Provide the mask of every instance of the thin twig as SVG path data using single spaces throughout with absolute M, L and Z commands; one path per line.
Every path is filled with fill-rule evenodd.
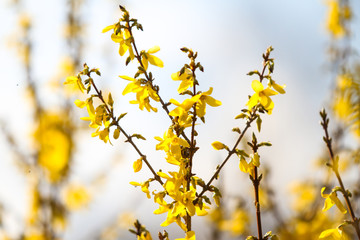
M 344 186 L 342 179 L 339 172 L 337 168 L 333 167 L 331 168 L 334 172 L 338 181 L 344 198 L 350 215 L 352 219 L 352 224 L 356 231 L 358 238 L 359 239 L 360 239 L 360 235 L 359 220 L 355 215 L 350 199 L 345 187 Z M 323 138 L 325 142 L 329 152 L 331 162 L 334 164 L 335 162 L 335 156 L 332 147 L 332 140 L 330 136 L 329 137 L 328 128 L 329 119 L 326 114 L 325 110 L 324 110 L 320 112 L 322 119 L 322 120 L 321 124 L 324 130 L 325 134 L 324 138 Z

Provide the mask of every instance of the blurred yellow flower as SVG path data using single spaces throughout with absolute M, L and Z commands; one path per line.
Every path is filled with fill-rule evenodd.
M 196 240 L 195 232 L 193 231 L 190 231 L 186 232 L 185 238 L 175 239 L 178 240 Z
M 39 233 L 31 233 L 29 234 L 25 234 L 24 238 L 22 239 L 27 240 L 46 240 L 45 236 L 43 234 Z
M 244 234 L 248 232 L 248 227 L 250 223 L 250 218 L 247 212 L 242 208 L 236 208 L 232 213 L 230 219 L 225 220 L 221 221 L 220 225 L 220 229 L 224 231 L 227 231 L 231 233 L 231 235 L 236 236 Z
M 65 85 L 69 84 L 76 85 L 81 92 L 84 93 L 85 87 L 82 82 L 81 78 L 78 76 L 69 76 L 69 78 L 68 76 L 63 84 Z
M 353 106 L 351 102 L 350 96 L 335 96 L 335 99 L 333 105 L 333 109 L 336 116 L 340 119 L 344 121 L 347 121 L 353 112 Z
M 20 26 L 25 29 L 27 29 L 31 27 L 31 19 L 29 15 L 25 13 L 21 13 L 23 14 L 20 14 L 18 21 Z
M 67 208 L 71 210 L 77 210 L 84 207 L 85 206 L 90 202 L 90 195 L 88 191 L 83 185 L 75 184 L 69 184 L 71 185 L 67 186 L 64 192 L 64 201 Z
M 327 238 L 329 237 L 333 237 L 331 238 L 335 240 L 339 240 L 346 239 L 343 236 L 343 232 L 340 228 L 336 228 L 334 229 L 328 229 L 324 231 L 320 234 L 319 239 Z
M 32 186 L 30 195 L 31 199 L 30 200 L 30 206 L 29 211 L 27 214 L 27 223 L 30 225 L 34 225 L 39 219 L 40 201 L 40 194 L 36 186 Z
M 329 10 L 327 20 L 327 24 L 326 26 L 329 32 L 335 37 L 340 38 L 338 37 L 343 37 L 346 33 L 345 24 L 346 20 L 350 20 L 352 16 L 351 10 L 349 6 L 347 5 L 341 5 L 339 4 L 339 0 L 328 0 L 327 3 L 329 7 Z
M 69 161 L 70 157 L 70 153 L 72 146 L 72 141 L 70 136 L 66 129 L 66 121 L 62 114 L 43 112 L 40 117 L 39 124 L 34 134 L 35 140 L 38 146 L 39 150 L 38 161 L 39 165 L 45 169 L 50 181 L 54 182 L 58 181 L 67 174 L 67 168 Z
M 311 207 L 314 203 L 315 200 L 318 193 L 316 188 L 313 184 L 305 182 L 297 182 L 292 184 L 290 189 L 291 193 L 295 195 L 295 201 L 293 201 L 292 206 L 295 211 L 302 211 L 303 209 L 307 209 Z
M 140 236 L 137 236 L 137 240 L 152 240 L 151 234 L 147 231 L 143 231 L 145 232 L 142 232 Z

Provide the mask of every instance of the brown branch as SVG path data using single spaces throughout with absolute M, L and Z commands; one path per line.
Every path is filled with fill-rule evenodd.
M 360 239 L 360 235 L 359 220 L 355 215 L 351 202 L 349 198 L 349 195 L 343 183 L 342 179 L 338 170 L 335 166 L 334 168 L 335 160 L 335 156 L 332 147 L 332 140 L 330 136 L 329 135 L 328 131 L 329 117 L 328 119 L 327 114 L 324 110 L 320 112 L 320 113 L 322 120 L 321 124 L 324 130 L 325 134 L 324 138 L 323 139 L 325 142 L 329 152 L 331 162 L 333 163 L 332 167 L 331 167 L 335 174 L 340 186 L 341 190 L 342 193 L 346 203 L 347 208 L 352 219 L 352 224 L 356 231 L 358 238 L 359 239 Z
M 139 63 L 141 67 L 145 70 L 144 74 L 147 81 L 150 82 L 152 89 L 157 92 L 158 97 L 163 109 L 164 109 L 171 121 L 173 121 L 173 118 L 170 114 L 169 116 L 170 110 L 169 112 L 168 106 L 161 97 L 159 93 L 159 88 L 155 88 L 153 84 L 153 79 L 151 79 L 144 67 L 144 66 L 141 60 L 141 57 L 138 51 L 132 31 L 131 27 L 129 27 L 129 22 L 127 22 L 128 27 L 127 28 L 131 37 L 132 37 L 132 43 L 134 48 L 135 54 L 135 56 Z M 181 134 L 184 138 L 189 144 L 191 143 L 189 139 L 184 132 L 181 132 Z
M 257 108 L 255 108 L 255 109 L 250 116 L 243 131 L 241 133 L 239 137 L 233 147 L 231 151 L 228 152 L 228 154 L 222 163 L 217 169 L 216 171 L 207 183 L 203 188 L 203 189 L 194 201 L 195 204 L 203 194 L 210 189 L 210 186 L 214 179 L 216 179 L 222 169 L 233 154 L 236 153 L 236 149 L 240 142 L 244 136 L 246 132 L 250 127 L 252 122 L 257 118 L 256 114 Z
M 160 183 L 162 185 L 164 184 L 160 177 L 158 175 L 152 167 L 147 159 L 146 155 L 142 153 L 135 143 L 133 142 L 132 137 L 128 134 L 126 132 L 120 125 L 113 113 L 113 110 L 109 108 L 108 104 L 105 101 L 101 93 L 97 88 L 93 80 L 91 83 L 95 90 L 97 94 L 97 97 L 101 100 L 105 107 L 111 118 L 115 124 L 120 130 L 122 134 L 126 137 L 127 141 L 132 145 L 135 150 L 139 155 L 148 167 L 153 174 L 154 175 L 154 179 Z M 90 79 L 90 72 L 88 75 Z

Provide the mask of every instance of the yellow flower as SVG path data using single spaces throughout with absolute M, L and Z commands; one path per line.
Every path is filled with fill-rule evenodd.
M 189 123 L 191 123 L 191 119 L 189 119 L 189 111 L 193 106 L 196 102 L 197 103 L 196 108 L 197 114 L 199 117 L 203 117 L 205 115 L 206 111 L 206 104 L 207 104 L 213 107 L 220 106 L 221 102 L 210 96 L 213 90 L 212 86 L 208 91 L 198 94 L 189 99 L 185 99 L 181 104 L 174 99 L 170 99 L 171 103 L 177 106 L 176 108 L 169 113 L 169 115 L 175 117 L 179 117 L 178 121 L 181 126 L 186 127 L 190 126 Z
M 141 84 L 141 80 L 132 78 L 127 76 L 118 76 L 126 80 L 130 81 L 130 83 L 124 89 L 122 94 L 125 95 L 131 92 L 136 93 L 136 100 L 130 101 L 130 103 L 135 104 L 139 104 L 139 107 L 142 111 L 145 107 L 150 113 L 150 109 L 157 113 L 157 109 L 151 106 L 149 97 L 158 102 L 159 101 L 159 97 L 156 92 L 148 82 L 145 86 Z
M 29 15 L 24 13 L 22 13 L 19 18 L 19 20 L 18 18 L 19 24 L 22 28 L 27 29 L 31 27 L 31 19 Z
M 242 208 L 237 208 L 232 212 L 231 217 L 230 219 L 221 221 L 220 224 L 220 229 L 224 231 L 228 231 L 234 236 L 242 235 L 243 234 L 247 233 L 248 227 L 250 223 L 250 218 L 247 212 Z
M 226 148 L 226 145 L 218 141 L 216 141 L 211 144 L 212 145 L 214 149 L 219 150 Z
M 274 80 L 271 79 L 268 84 L 269 87 L 274 89 L 276 91 L 281 94 L 285 94 L 286 93 L 284 89 L 285 89 L 286 85 L 281 85 L 277 84 Z
M 250 154 L 251 160 L 248 164 L 244 157 L 241 157 L 239 165 L 240 170 L 246 173 L 252 174 L 253 172 L 254 167 L 259 167 L 260 165 L 260 157 L 257 152 L 254 154 Z
M 106 127 L 102 130 L 100 130 L 100 127 L 90 136 L 94 137 L 99 136 L 99 139 L 104 141 L 106 143 L 109 141 L 111 144 L 109 136 L 110 131 L 109 133 L 109 129 L 110 128 Z
M 277 94 L 278 93 L 268 87 L 265 90 L 263 85 L 260 81 L 256 80 L 252 80 L 252 87 L 255 92 L 251 97 L 246 105 L 251 109 L 259 103 L 267 110 L 268 114 L 272 114 L 271 113 L 274 107 L 274 104 L 270 97 Z
M 171 197 L 174 201 L 170 205 L 163 201 L 163 197 L 161 194 L 155 201 L 160 205 L 158 209 L 153 212 L 156 214 L 168 213 L 165 221 L 160 226 L 167 226 L 175 222 L 186 232 L 186 225 L 180 220 L 188 214 L 193 217 L 196 214 L 200 216 L 206 215 L 207 213 L 206 209 L 210 208 L 204 204 L 202 209 L 198 206 L 193 204 L 193 201 L 196 197 L 196 189 L 191 185 L 189 190 L 185 190 L 186 182 L 182 173 L 184 171 L 180 169 L 179 173 L 177 172 L 169 172 L 170 176 L 163 172 L 156 173 L 162 178 L 167 179 L 163 186 L 166 191 L 167 195 Z
M 40 203 L 40 194 L 38 190 L 34 185 L 31 190 L 31 203 L 30 210 L 27 217 L 27 221 L 30 225 L 34 225 L 39 219 L 38 220 L 39 215 Z
M 343 74 L 337 77 L 337 87 L 341 90 L 343 91 L 350 88 L 350 86 L 351 88 L 353 84 L 353 80 L 351 76 L 352 75 L 345 74 Z
M 157 140 L 161 142 L 156 145 L 156 150 L 162 150 L 166 152 L 170 152 L 175 155 L 180 156 L 181 156 L 181 147 L 190 147 L 189 143 L 185 140 L 181 138 L 176 136 L 171 128 L 169 128 L 164 134 L 163 139 L 159 137 L 155 137 L 156 141 Z
M 190 231 L 186 232 L 185 238 L 175 239 L 178 240 L 196 240 L 195 232 L 193 231 Z
M 148 67 L 148 63 L 153 64 L 151 65 L 157 66 L 162 68 L 164 65 L 161 59 L 153 55 L 152 55 L 160 50 L 160 47 L 158 46 L 157 46 L 150 48 L 147 52 L 143 52 L 142 55 L 141 61 L 146 71 Z
M 314 185 L 306 182 L 302 182 L 300 183 L 296 183 L 292 184 L 291 189 L 291 194 L 295 194 L 296 198 L 292 205 L 293 207 L 296 211 L 300 211 L 304 209 L 309 209 L 312 205 L 316 199 L 317 191 Z
M 67 186 L 64 192 L 64 201 L 67 208 L 71 210 L 77 210 L 83 207 L 88 204 L 90 200 L 90 196 L 88 191 L 84 186 L 76 184 L 72 184 L 68 186 Z
M 206 113 L 206 104 L 207 104 L 213 107 L 216 107 L 221 105 L 221 101 L 217 100 L 210 96 L 211 92 L 212 94 L 213 89 L 211 86 L 208 91 L 201 93 L 200 96 L 199 100 L 196 106 L 196 111 L 198 116 L 200 117 L 204 117 Z
M 347 212 L 343 205 L 337 196 L 336 190 L 335 192 L 334 190 L 329 194 L 324 194 L 323 192 L 325 191 L 326 187 L 323 187 L 321 191 L 321 196 L 326 199 L 324 203 L 324 206 L 322 210 L 325 211 L 329 210 L 333 205 L 336 205 L 340 211 L 344 214 Z
M 135 182 L 130 182 L 130 184 L 136 187 L 137 186 L 141 186 L 141 190 L 145 193 L 146 193 L 148 199 L 150 199 L 151 198 L 149 188 L 148 190 L 149 186 L 149 181 L 146 181 L 141 183 Z
M 151 234 L 147 231 L 143 231 L 145 232 L 142 232 L 140 236 L 137 236 L 137 240 L 152 240 Z
M 82 108 L 86 106 L 89 116 L 87 117 L 82 117 L 79 119 L 86 121 L 90 121 L 90 122 L 89 126 L 92 128 L 96 128 L 98 133 L 99 128 L 103 125 L 104 122 L 105 127 L 108 127 L 110 123 L 108 118 L 107 120 L 107 116 L 105 108 L 103 105 L 101 105 L 95 109 L 93 105 L 93 101 L 92 98 L 89 98 L 85 101 L 77 100 L 76 99 L 74 103 L 79 107 Z M 97 136 L 100 134 L 97 134 L 92 137 Z
M 189 111 L 194 104 L 198 101 L 201 96 L 201 95 L 198 94 L 189 99 L 185 99 L 181 104 L 174 99 L 170 99 L 170 102 L 176 106 L 178 106 L 170 112 L 169 115 L 175 117 L 179 117 L 178 122 L 181 126 L 186 127 L 191 126 L 191 119 L 189 119 Z
M 67 77 L 65 82 L 63 83 L 64 85 L 69 84 L 75 84 L 82 93 L 84 93 L 84 90 L 86 90 L 85 86 L 84 86 L 80 77 L 78 76 L 70 76 L 68 77 Z
M 129 52 L 130 59 L 133 60 L 135 57 L 133 49 L 131 44 L 133 43 L 132 37 L 127 29 L 123 30 L 118 32 L 120 33 L 116 34 L 115 35 L 115 30 L 114 32 L 111 36 L 111 38 L 115 43 L 119 43 L 120 44 L 119 48 L 119 52 L 120 56 L 124 56 L 127 51 Z M 107 29 L 105 27 L 105 29 L 103 31 Z M 109 26 L 108 26 L 109 28 L 111 27 Z
M 24 236 L 24 240 L 44 240 L 46 239 L 45 236 L 40 233 L 30 233 L 32 234 L 27 234 Z
M 329 7 L 329 11 L 327 21 L 327 28 L 332 35 L 336 37 L 341 37 L 345 35 L 346 31 L 344 27 L 344 20 L 352 18 L 351 17 L 350 7 L 343 7 L 339 6 L 339 2 L 336 0 L 328 0 L 327 3 Z
M 115 31 L 117 31 L 119 27 L 119 25 L 117 24 L 112 24 L 114 25 L 110 25 L 106 27 L 102 30 L 102 33 L 105 33 L 113 29 Z
M 133 164 L 133 165 L 134 172 L 139 172 L 141 170 L 142 166 L 142 161 L 143 159 L 141 158 L 139 159 L 137 159 Z
M 327 238 L 328 237 L 333 237 L 331 238 L 337 240 L 346 239 L 343 236 L 343 232 L 340 228 L 337 228 L 333 229 L 328 229 L 324 231 L 320 234 L 319 239 Z
M 178 93 L 181 93 L 188 89 L 189 87 L 193 87 L 194 82 L 194 78 L 192 72 L 188 69 L 186 68 L 183 74 L 181 75 L 180 76 L 180 72 L 173 73 L 171 76 L 172 80 L 177 81 L 179 81 L 180 79 L 181 82 L 178 88 Z
M 67 172 L 67 168 L 69 161 L 72 144 L 71 138 L 67 132 L 66 127 L 66 119 L 64 119 L 63 115 L 59 113 L 55 113 L 43 112 L 40 117 L 39 124 L 34 134 L 35 140 L 38 145 L 39 150 L 38 161 L 39 165 L 45 169 L 48 177 L 51 182 L 55 182 L 61 180 L 61 178 L 65 176 Z
M 334 112 L 338 118 L 344 121 L 350 120 L 349 119 L 353 112 L 353 106 L 351 102 L 351 96 L 349 95 L 347 96 L 335 96 L 335 97 L 333 105 Z

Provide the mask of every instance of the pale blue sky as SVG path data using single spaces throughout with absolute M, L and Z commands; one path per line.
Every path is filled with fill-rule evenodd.
M 248 71 L 261 68 L 261 55 L 270 44 L 274 47 L 275 69 L 274 78 L 277 82 L 287 85 L 286 95 L 274 97 L 275 107 L 272 116 L 263 116 L 263 129 L 258 139 L 273 142 L 273 147 L 262 151 L 263 161 L 272 167 L 272 183 L 276 185 L 280 196 L 285 196 L 288 182 L 315 174 L 311 167 L 313 159 L 319 155 L 322 147 L 322 134 L 318 114 L 328 96 L 330 77 L 326 69 L 326 48 L 328 41 L 324 25 L 326 10 L 323 1 L 305 0 L 300 1 L 278 0 L 269 1 L 251 0 L 207 1 L 203 0 L 191 1 L 138 0 L 121 2 L 139 22 L 143 24 L 144 32 L 136 32 L 137 43 L 142 50 L 158 45 L 162 48 L 158 55 L 165 63 L 164 69 L 152 69 L 164 99 L 170 99 L 176 92 L 177 84 L 170 79 L 171 73 L 178 71 L 188 59 L 179 51 L 180 47 L 187 46 L 199 52 L 199 59 L 206 71 L 198 75 L 201 89 L 205 91 L 211 86 L 215 87 L 212 95 L 224 104 L 216 109 L 208 109 L 207 124 L 199 127 L 200 138 L 198 142 L 201 148 L 197 155 L 199 160 L 195 164 L 204 180 L 208 179 L 214 168 L 224 156 L 221 152 L 213 151 L 210 145 L 212 141 L 218 140 L 231 145 L 235 136 L 230 130 L 240 124 L 233 119 L 245 105 L 248 95 L 252 93 L 250 85 L 253 78 L 245 75 Z M 155 153 L 153 136 L 162 136 L 170 122 L 162 111 L 157 115 L 138 112 L 135 106 L 129 106 L 125 103 L 133 97 L 128 96 L 122 97 L 121 92 L 126 83 L 119 79 L 118 75 L 133 74 L 132 70 L 125 69 L 124 62 L 117 53 L 117 45 L 110 40 L 109 34 L 101 34 L 102 27 L 115 23 L 119 17 L 118 1 L 89 1 L 84 11 L 87 28 L 84 40 L 85 50 L 84 60 L 92 67 L 99 67 L 103 72 L 102 85 L 110 89 L 121 104 L 122 112 L 128 111 L 127 122 L 131 131 L 139 131 L 150 140 L 144 149 L 158 161 L 154 166 L 163 167 L 162 153 Z M 0 118 L 8 122 L 11 130 L 18 135 L 24 145 L 28 136 L 29 112 L 24 96 L 25 82 L 13 50 L 6 45 L 16 23 L 15 12 L 8 9 L 6 1 L 2 0 L 0 4 L 0 19 L 7 24 L 0 28 L 0 65 L 2 69 L 1 86 L 5 91 L 0 95 L 1 107 Z M 55 74 L 64 46 L 61 41 L 62 1 L 31 0 L 26 2 L 30 15 L 34 17 L 35 65 L 34 74 L 42 86 Z M 121 206 L 116 202 L 124 198 L 118 191 L 128 192 L 136 198 L 144 197 L 139 189 L 134 190 L 127 182 L 148 176 L 146 171 L 141 175 L 127 174 L 131 168 L 131 162 L 137 158 L 133 150 L 121 144 L 115 145 L 132 161 L 122 164 L 121 175 L 128 178 L 121 183 L 111 183 L 97 201 L 99 204 L 76 216 L 73 227 L 69 231 L 68 239 L 79 239 L 86 236 L 76 230 L 84 224 L 84 218 L 90 219 L 109 214 L 113 209 L 122 210 L 132 203 L 128 201 Z M 4 140 L 0 138 L 0 200 L 6 201 L 10 207 L 21 213 L 25 207 L 21 205 L 25 198 L 24 188 L 18 188 L 25 180 L 17 176 Z M 86 155 L 81 147 L 77 157 L 82 167 L 78 167 L 77 178 L 87 180 L 97 166 L 98 151 Z M 233 191 L 232 182 L 246 179 L 238 170 L 238 161 L 234 159 L 225 169 L 225 183 L 229 184 L 229 192 Z M 44 86 L 40 88 L 44 98 L 51 106 L 57 101 Z M 139 129 L 139 119 L 156 119 L 148 129 Z M 104 146 L 97 140 L 91 140 L 91 144 L 111 153 L 114 147 Z M 157 216 L 156 221 L 162 221 L 166 216 Z M 146 206 L 154 209 L 149 200 Z M 114 181 L 121 181 L 114 173 Z M 151 225 L 152 220 L 148 218 L 145 222 Z M 86 133 L 82 138 L 91 138 Z M 10 192 L 8 182 L 13 186 Z M 245 183 L 244 188 L 248 189 L 249 184 Z

